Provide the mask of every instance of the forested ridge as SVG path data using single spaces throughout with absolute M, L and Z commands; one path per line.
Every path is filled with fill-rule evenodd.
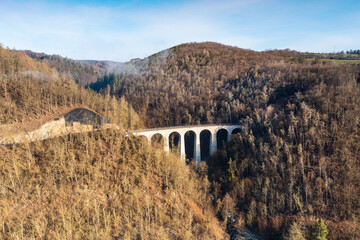
M 183 44 L 158 53 L 142 60 L 132 61 L 124 71 L 109 72 L 89 87 L 98 91 L 126 98 L 145 121 L 148 127 L 170 126 L 205 123 L 244 122 L 248 128 L 234 138 L 226 147 L 207 161 L 209 178 L 212 183 L 212 192 L 215 197 L 215 206 L 229 206 L 229 210 L 242 222 L 269 239 L 289 238 L 288 234 L 293 224 L 299 224 L 298 231 L 304 237 L 311 239 L 312 224 L 321 216 L 329 227 L 329 239 L 359 239 L 360 195 L 360 130 L 360 66 L 356 52 L 329 54 L 303 53 L 287 50 L 275 50 L 258 52 L 208 42 Z M 227 222 L 227 217 L 223 216 L 218 216 Z

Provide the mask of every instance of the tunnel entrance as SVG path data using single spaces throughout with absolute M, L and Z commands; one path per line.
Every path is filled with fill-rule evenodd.
M 75 122 L 79 122 L 81 124 L 98 126 L 102 125 L 106 123 L 110 123 L 110 121 L 104 117 L 98 114 L 91 110 L 84 108 L 77 108 L 72 110 L 64 115 L 65 123 L 66 126 L 73 126 L 74 121 Z

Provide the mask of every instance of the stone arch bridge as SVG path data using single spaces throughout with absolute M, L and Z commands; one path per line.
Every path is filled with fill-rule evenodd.
M 177 139 L 180 150 L 180 156 L 183 158 L 187 157 L 186 152 L 192 152 L 193 158 L 195 158 L 198 163 L 201 161 L 202 156 L 210 156 L 217 151 L 218 146 L 222 144 L 220 141 L 227 142 L 231 140 L 231 135 L 238 132 L 241 132 L 243 125 L 239 124 L 207 124 L 203 125 L 196 125 L 182 126 L 170 127 L 136 130 L 132 133 L 136 136 L 145 136 L 148 142 L 150 143 L 155 135 L 159 135 L 163 138 L 164 144 L 164 150 L 168 152 L 170 149 L 170 145 L 173 145 L 171 136 L 177 135 Z M 189 144 L 185 140 L 193 138 L 194 144 L 190 148 L 194 147 L 189 151 Z M 208 145 L 207 149 L 201 149 L 201 141 L 207 141 Z

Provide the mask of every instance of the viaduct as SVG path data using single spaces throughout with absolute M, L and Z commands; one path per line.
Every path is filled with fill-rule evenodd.
M 196 125 L 182 126 L 159 128 L 136 130 L 132 133 L 136 136 L 145 136 L 148 142 L 150 143 L 155 140 L 152 138 L 156 135 L 160 135 L 164 142 L 164 151 L 170 151 L 170 146 L 174 144 L 174 138 L 177 138 L 177 144 L 175 145 L 180 145 L 180 156 L 184 159 L 186 156 L 186 152 L 190 151 L 185 147 L 190 145 L 186 141 L 186 139 L 193 138 L 194 145 L 193 152 L 193 157 L 199 164 L 203 155 L 211 156 L 215 152 L 216 152 L 219 145 L 221 146 L 221 141 L 227 142 L 231 140 L 231 135 L 241 131 L 244 125 L 238 124 L 207 124 L 205 125 Z M 201 147 L 201 139 L 208 142 L 209 146 L 209 152 L 207 153 L 202 152 Z

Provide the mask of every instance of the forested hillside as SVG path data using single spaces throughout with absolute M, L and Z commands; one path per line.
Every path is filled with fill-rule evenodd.
M 177 158 L 149 148 L 147 144 L 132 138 L 124 138 L 124 133 L 109 131 L 106 132 L 78 135 L 72 135 L 30 144 L 19 145 L 9 148 L 0 148 L 0 182 L 0 238 L 5 239 L 225 239 L 227 235 L 221 227 L 212 210 L 209 195 L 209 182 L 198 178 L 195 172 Z
M 263 109 L 272 104 L 276 105 L 282 101 L 286 101 L 297 92 L 303 92 L 322 82 L 334 81 L 338 78 L 358 78 L 359 67 L 350 64 L 346 65 L 331 64 L 315 59 L 306 62 L 303 58 L 309 55 L 291 51 L 278 51 L 258 52 L 231 47 L 214 43 L 196 43 L 194 44 L 183 44 L 153 55 L 143 60 L 129 63 L 125 71 L 110 72 L 89 87 L 101 92 L 109 91 L 117 96 L 125 96 L 133 105 L 136 111 L 142 113 L 147 119 L 146 123 L 149 127 L 218 122 L 237 122 L 241 119 L 252 114 L 256 108 Z M 332 74 L 336 74 L 333 79 Z
M 263 54 L 248 50 L 244 50 L 237 48 L 231 48 L 219 44 L 209 43 L 189 44 L 180 45 L 151 56 L 145 59 L 130 63 L 126 71 L 110 72 L 97 82 L 90 85 L 91 89 L 105 91 L 108 85 L 110 88 L 110 92 L 118 96 L 125 96 L 133 105 L 136 111 L 145 114 L 147 127 L 220 122 L 236 122 L 242 117 L 247 116 L 252 106 L 248 106 L 247 98 L 260 98 L 259 89 L 252 90 L 253 85 L 259 85 L 264 83 L 254 81 L 254 76 L 258 77 L 257 65 L 267 61 L 272 63 L 282 61 L 280 57 L 269 55 L 264 59 Z M 245 89 L 252 92 L 242 93 L 244 85 L 250 87 Z M 260 104 L 260 99 L 256 99 L 255 103 Z
M 119 97 L 125 97 L 143 117 L 148 127 L 152 127 L 207 123 L 237 122 L 242 121 L 247 124 L 248 129 L 240 134 L 224 149 L 207 161 L 213 192 L 219 207 L 222 202 L 231 202 L 232 210 L 246 225 L 255 229 L 265 237 L 272 239 L 286 238 L 288 230 L 293 222 L 299 222 L 301 234 L 309 238 L 312 224 L 322 216 L 329 227 L 329 239 L 358 239 L 360 232 L 360 174 L 360 66 L 356 54 L 342 58 L 339 53 L 336 58 L 323 54 L 301 53 L 287 50 L 258 52 L 212 43 L 192 43 L 177 46 L 153 55 L 145 59 L 129 63 L 125 71 L 110 72 L 89 87 L 104 93 L 108 92 Z
M 104 96 L 83 88 L 70 77 L 59 73 L 45 62 L 32 59 L 22 52 L 0 48 L 0 135 L 29 128 L 30 123 L 35 125 L 77 106 L 87 107 L 103 115 L 120 126 L 120 130 L 110 130 L 68 135 L 30 143 L 25 143 L 0 147 L 0 239 L 226 239 L 227 235 L 223 226 L 219 224 L 210 203 L 209 184 L 206 175 L 201 175 L 176 157 L 154 149 L 139 139 L 124 137 L 129 129 L 141 127 L 142 122 L 124 98 L 118 99 L 107 94 Z
M 87 90 L 75 83 L 74 76 L 86 76 L 86 65 L 73 65 L 73 60 L 58 58 L 40 57 L 37 53 L 31 58 L 23 52 L 0 48 L 0 134 L 34 127 L 75 107 L 83 106 L 98 112 L 124 128 L 154 127 L 206 123 L 242 122 L 247 127 L 224 148 L 198 167 L 196 172 L 176 159 L 163 155 L 162 151 L 152 149 L 138 139 L 123 138 L 125 132 L 100 132 L 87 135 L 73 135 L 35 143 L 0 148 L 2 184 L 0 189 L 1 233 L 4 238 L 82 238 L 89 233 L 94 238 L 156 239 L 163 238 L 198 239 L 220 239 L 226 235 L 212 213 L 212 206 L 223 227 L 231 225 L 233 216 L 237 225 L 246 225 L 267 239 L 290 239 L 294 235 L 310 239 L 314 223 L 320 218 L 324 219 L 329 231 L 329 239 L 360 239 L 360 66 L 357 52 L 331 54 L 303 53 L 287 50 L 258 52 L 212 43 L 194 43 L 180 45 L 153 55 L 145 59 L 137 59 L 125 64 L 116 64 L 99 75 L 99 80 L 89 86 L 103 95 Z M 209 203 L 210 193 L 213 197 L 213 206 Z M 19 215 L 19 206 L 25 206 Z
M 115 123 L 119 124 L 125 128 L 134 128 L 142 125 L 139 118 L 130 105 L 123 99 L 117 99 L 108 95 L 104 97 L 90 90 L 86 90 L 74 82 L 73 78 L 59 74 L 56 69 L 52 68 L 44 62 L 33 60 L 24 53 L 6 49 L 0 47 L 0 125 L 0 134 L 3 129 L 8 130 L 12 123 L 16 129 L 24 127 L 29 129 L 30 125 L 36 127 L 48 120 L 59 115 L 66 113 L 70 109 L 81 106 L 87 107 L 103 115 Z

